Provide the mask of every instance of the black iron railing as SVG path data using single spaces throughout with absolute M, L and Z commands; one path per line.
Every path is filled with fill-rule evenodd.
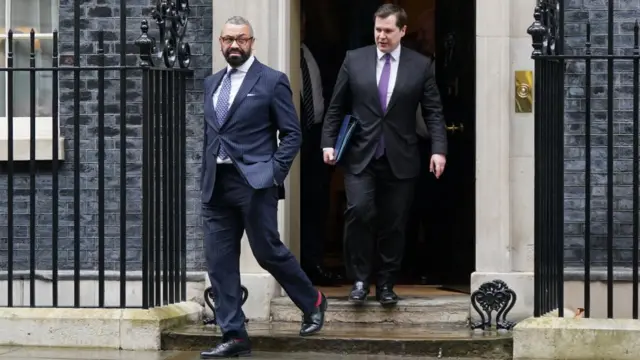
M 561 1 L 542 1 L 536 9 L 534 24 L 528 29 L 534 38 L 535 75 L 534 79 L 535 117 L 535 196 L 535 216 L 534 220 L 535 236 L 535 252 L 534 257 L 535 279 L 534 283 L 535 311 L 536 316 L 556 308 L 563 303 L 563 273 L 564 269 L 563 248 L 563 216 L 564 124 L 564 60 L 555 56 L 562 53 L 562 31 L 561 26 L 562 8 Z M 542 56 L 553 57 L 549 59 Z
M 577 28 L 584 29 L 584 47 L 566 49 L 563 0 L 539 0 L 534 14 L 535 22 L 527 29 L 533 40 L 533 58 L 535 62 L 535 301 L 534 315 L 540 316 L 558 308 L 559 316 L 564 316 L 565 255 L 567 251 L 565 211 L 566 192 L 565 183 L 565 146 L 567 90 L 565 86 L 566 68 L 582 69 L 579 75 L 572 73 L 574 85 L 584 89 L 583 106 L 580 112 L 584 122 L 576 124 L 584 129 L 584 144 L 579 144 L 584 152 L 584 186 L 581 199 L 584 203 L 584 216 L 580 234 L 582 261 L 581 271 L 584 282 L 584 317 L 590 317 L 592 312 L 591 283 L 595 270 L 606 274 L 607 317 L 614 318 L 614 268 L 631 267 L 632 299 L 632 317 L 638 319 L 638 271 L 639 201 L 638 185 L 640 156 L 638 146 L 639 126 L 638 122 L 640 59 L 637 21 L 633 29 L 634 45 L 632 49 L 614 48 L 615 34 L 614 10 L 616 1 L 609 0 L 606 27 L 606 47 L 592 48 L 591 23 L 587 20 Z M 621 109 L 614 101 L 621 86 L 614 81 L 623 72 L 633 80 L 624 86 L 632 87 L 632 109 Z M 632 203 L 629 218 L 617 217 L 620 207 L 616 205 L 620 198 L 614 192 L 631 187 L 629 196 L 624 199 Z M 623 173 L 633 180 L 620 185 L 620 170 L 615 167 L 619 160 L 632 162 L 631 171 Z M 606 86 L 591 86 L 595 75 L 594 64 L 602 65 L 599 75 L 606 74 Z M 593 165 L 604 152 L 605 165 L 596 174 Z M 620 110 L 632 112 L 630 123 L 617 118 L 621 116 Z M 632 145 L 618 142 L 622 134 L 633 138 Z M 624 254 L 617 258 L 629 259 L 625 265 L 615 260 L 614 251 Z M 627 237 L 619 230 L 620 226 L 628 226 L 633 229 Z M 624 237 L 631 247 L 621 249 L 618 240 Z M 593 257 L 595 248 L 605 248 L 598 260 Z M 594 122 L 594 104 L 598 104 L 599 123 Z M 606 99 L 592 99 L 594 93 L 606 93 Z M 603 230 L 594 232 L 596 220 Z M 601 218 L 596 206 L 606 214 Z M 599 182 L 597 187 L 593 185 L 595 175 Z M 628 154 L 620 150 L 625 146 L 629 149 Z M 591 134 L 594 128 L 598 128 L 598 134 Z M 579 82 L 575 80 L 576 76 L 583 77 Z
M 0 245 L 0 270 L 0 281 L 7 281 L 7 294 L 0 294 L 0 306 L 91 307 L 154 307 L 186 300 L 186 182 L 185 83 L 191 75 L 189 46 L 181 42 L 187 22 L 188 1 L 179 1 L 171 7 L 160 1 L 156 21 L 162 25 L 162 49 L 150 35 L 147 21 L 142 21 L 142 34 L 136 42 L 140 50 L 140 60 L 137 65 L 127 65 L 126 1 L 121 1 L 120 36 L 120 65 L 108 67 L 104 31 L 98 31 L 95 53 L 81 54 L 80 23 L 82 13 L 79 0 L 74 0 L 74 44 L 70 62 L 60 62 L 58 31 L 53 33 L 52 67 L 36 66 L 36 33 L 30 34 L 30 67 L 14 67 L 14 34 L 9 30 L 7 37 L 6 67 L 0 69 L 0 74 L 6 74 L 7 89 L 6 119 L 8 134 L 7 161 L 1 164 L 0 184 L 6 184 L 0 208 L 5 206 L 6 222 L 0 222 L 0 238 L 6 239 L 6 248 Z M 36 134 L 44 119 L 37 116 L 38 86 L 42 78 L 51 82 L 51 119 L 52 137 L 51 159 L 44 162 L 37 153 Z M 29 97 L 29 160 L 16 159 L 14 132 L 22 120 L 15 116 L 14 103 L 17 97 Z M 15 93 L 15 74 L 29 73 L 28 93 Z M 95 303 L 82 297 L 84 287 L 83 279 L 97 282 Z M 21 301 L 14 285 L 21 280 L 28 289 L 28 299 Z M 64 136 L 71 149 L 65 153 L 65 161 L 59 159 L 59 141 Z M 28 224 L 16 221 L 27 203 Z M 119 291 L 118 301 L 108 294 L 108 288 Z M 154 66 L 153 59 L 164 58 L 163 67 Z M 16 256 L 28 248 L 28 256 Z M 63 89 L 72 96 L 60 96 Z M 119 91 L 110 88 L 119 83 Z M 141 286 L 142 291 L 136 291 L 133 286 Z M 39 281 L 48 287 L 37 287 Z

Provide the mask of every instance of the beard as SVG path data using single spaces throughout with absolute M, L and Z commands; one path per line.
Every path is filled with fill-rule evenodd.
M 240 66 L 246 62 L 251 55 L 251 50 L 245 51 L 239 48 L 230 48 L 224 52 L 224 56 L 229 65 L 236 67 Z

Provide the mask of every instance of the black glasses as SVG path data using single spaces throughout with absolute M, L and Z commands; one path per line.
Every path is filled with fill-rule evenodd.
M 255 38 L 251 37 L 233 37 L 228 36 L 224 37 L 220 37 L 220 41 L 226 45 L 230 45 L 234 43 L 235 41 L 238 45 L 243 46 L 247 44 L 247 43 Z

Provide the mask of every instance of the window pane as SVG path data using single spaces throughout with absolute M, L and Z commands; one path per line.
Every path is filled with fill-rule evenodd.
M 52 33 L 54 29 L 58 29 L 58 4 L 59 0 L 9 0 L 11 3 L 10 27 L 16 31 L 28 33 L 32 27 L 38 33 Z M 0 1 L 1 4 L 5 1 Z
M 31 116 L 30 105 L 30 75 L 29 71 L 14 71 L 14 78 L 13 94 L 14 102 L 14 117 L 27 117 Z M 43 117 L 52 116 L 52 71 L 37 71 L 35 76 L 36 80 L 36 101 L 35 108 L 36 116 Z M 52 67 L 52 61 L 53 45 L 52 40 L 37 39 L 36 44 L 36 68 L 48 68 Z M 21 68 L 25 68 L 30 66 L 30 44 L 28 39 L 14 39 L 14 67 Z M 0 87 L 0 116 L 6 116 L 6 90 L 7 86 Z M 6 66 L 6 53 L 3 45 L 0 50 L 2 68 Z M 6 85 L 6 73 L 0 73 L 0 81 Z
M 2 34 L 6 34 L 6 30 L 4 30 L 6 23 L 6 7 L 4 1 L 0 1 L 0 28 L 2 28 Z

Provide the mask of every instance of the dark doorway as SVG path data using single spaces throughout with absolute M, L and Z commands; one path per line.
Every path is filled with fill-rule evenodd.
M 407 247 L 400 284 L 456 286 L 468 286 L 475 267 L 475 31 L 475 3 L 464 0 L 394 0 L 409 14 L 409 26 L 403 44 L 435 59 L 435 71 L 443 102 L 449 142 L 449 152 L 446 171 L 439 181 L 429 172 L 430 143 L 424 139 L 421 144 L 424 155 L 423 172 L 418 182 L 412 219 L 408 225 Z M 346 51 L 373 43 L 373 13 L 384 0 L 305 0 L 306 24 L 305 42 L 315 57 L 321 72 L 325 101 L 328 106 L 335 80 Z M 342 172 L 338 167 L 332 170 L 329 209 L 327 219 L 327 232 L 324 261 L 325 265 L 335 271 L 343 272 L 342 251 L 343 215 L 345 203 Z

